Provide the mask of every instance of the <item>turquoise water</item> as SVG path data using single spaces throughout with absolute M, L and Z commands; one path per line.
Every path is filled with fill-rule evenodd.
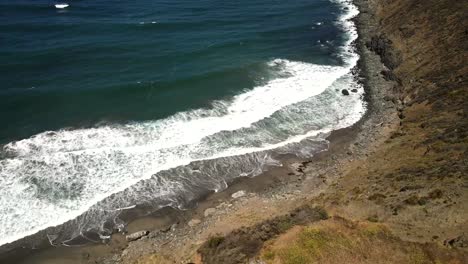
M 210 1 L 163 0 L 111 1 L 69 1 L 70 7 L 56 10 L 53 1 L 17 0 L 0 3 L 0 170 L 0 245 L 10 242 L 52 226 L 46 232 L 51 243 L 66 243 L 91 231 L 105 237 L 115 228 L 126 228 L 122 211 L 137 208 L 141 212 L 150 213 L 164 206 L 183 208 L 208 191 L 220 191 L 237 176 L 258 176 L 266 167 L 279 165 L 276 155 L 290 153 L 308 157 L 327 148 L 326 134 L 333 130 L 351 125 L 361 117 L 365 109 L 362 99 L 363 91 L 350 72 L 358 58 L 351 46 L 351 41 L 357 37 L 352 22 L 348 21 L 358 11 L 345 1 L 307 0 Z M 358 92 L 344 97 L 340 90 L 357 88 Z

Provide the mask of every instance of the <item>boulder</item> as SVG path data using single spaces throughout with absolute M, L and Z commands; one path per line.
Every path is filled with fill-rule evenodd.
M 193 227 L 201 223 L 201 220 L 197 219 L 193 219 L 189 221 L 188 224 L 190 227 Z
M 126 236 L 126 240 L 130 242 L 130 241 L 134 241 L 139 239 L 149 234 L 149 231 L 143 230 L 145 231 L 139 231 Z
M 214 208 L 209 208 L 204 211 L 204 216 L 207 217 L 211 216 L 212 215 L 216 212 L 216 209 Z
M 340 92 L 342 92 L 342 94 L 347 96 L 348 94 L 349 96 L 349 91 L 346 89 L 344 89 Z
M 245 191 L 241 191 L 243 190 L 236 192 L 231 195 L 232 198 L 236 199 L 242 197 L 246 195 Z
M 356 93 L 359 91 L 356 89 L 352 89 L 351 92 Z

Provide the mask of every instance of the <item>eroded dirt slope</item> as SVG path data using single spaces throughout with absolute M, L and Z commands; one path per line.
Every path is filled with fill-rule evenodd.
M 468 20 L 465 16 L 468 12 L 468 1 L 434 0 L 414 1 L 398 0 L 390 1 L 357 1 L 364 11 L 378 26 L 366 42 L 367 47 L 380 55 L 389 71 L 381 73 L 388 78 L 395 80 L 394 97 L 389 99 L 397 103 L 399 112 L 400 124 L 386 141 L 368 159 L 338 182 L 335 192 L 329 192 L 330 203 L 339 204 L 340 211 L 351 216 L 363 216 L 370 213 L 373 219 L 387 222 L 395 227 L 396 232 L 410 240 L 433 241 L 449 243 L 452 238 L 468 236 L 468 157 L 467 153 L 468 139 L 468 80 Z

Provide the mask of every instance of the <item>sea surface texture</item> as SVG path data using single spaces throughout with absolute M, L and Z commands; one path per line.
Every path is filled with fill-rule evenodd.
M 257 175 L 270 166 L 279 166 L 278 155 L 287 154 L 310 156 L 327 148 L 326 136 L 333 130 L 349 126 L 359 120 L 365 111 L 362 88 L 350 72 L 359 60 L 350 43 L 357 37 L 351 18 L 359 12 L 346 1 L 312 0 L 235 0 L 136 0 L 132 1 L 100 0 L 68 0 L 69 8 L 59 9 L 49 0 L 4 0 L 0 4 L 0 246 L 43 230 L 51 243 L 68 245 L 104 239 L 115 229 L 124 229 L 129 209 L 142 216 L 166 206 L 184 209 L 204 192 L 222 190 L 236 177 Z M 341 89 L 358 89 L 345 97 Z

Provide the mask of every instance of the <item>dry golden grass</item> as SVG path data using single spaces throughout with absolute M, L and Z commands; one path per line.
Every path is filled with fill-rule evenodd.
M 410 263 L 414 264 L 437 263 L 444 263 L 457 264 L 466 263 L 463 254 L 433 245 L 428 245 L 405 242 L 393 236 L 384 225 L 367 222 L 355 223 L 339 218 L 329 220 L 303 227 L 296 227 L 267 244 L 262 250 L 261 257 L 268 264 L 297 264 L 328 263 L 332 264 L 341 263 Z

